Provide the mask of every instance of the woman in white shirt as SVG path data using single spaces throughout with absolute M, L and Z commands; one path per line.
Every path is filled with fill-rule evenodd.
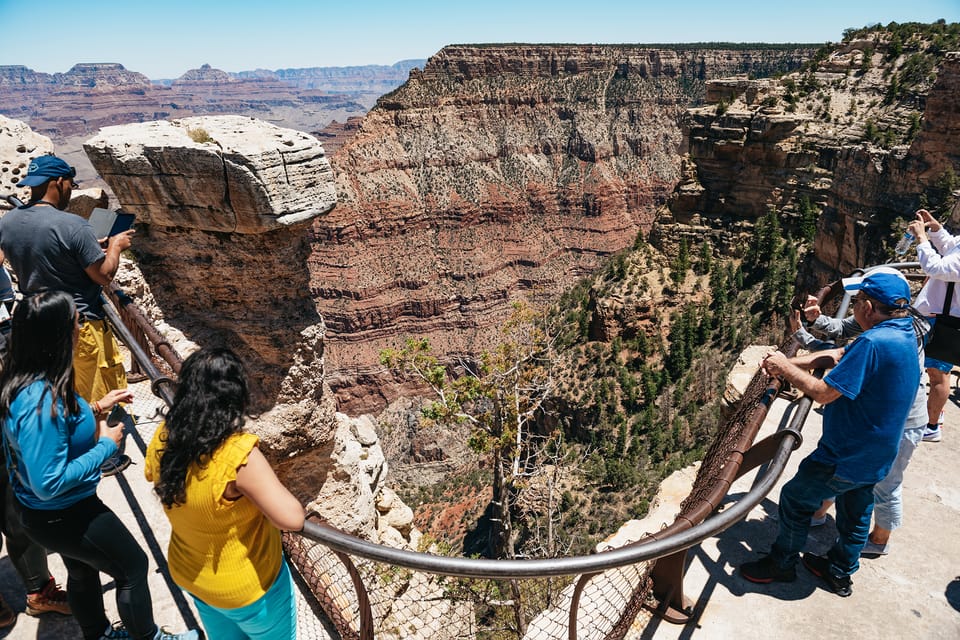
M 934 319 L 943 312 L 948 282 L 960 283 L 960 236 L 953 236 L 924 208 L 917 211 L 917 219 L 909 224 L 908 229 L 918 240 L 917 251 L 922 270 L 929 278 L 915 300 L 914 306 L 920 313 Z M 928 422 L 923 441 L 939 442 L 941 438 L 940 417 L 949 395 L 949 378 L 953 365 L 927 356 L 925 363 L 930 382 L 930 389 L 927 402 Z M 948 311 L 949 315 L 960 317 L 960 286 L 957 286 Z

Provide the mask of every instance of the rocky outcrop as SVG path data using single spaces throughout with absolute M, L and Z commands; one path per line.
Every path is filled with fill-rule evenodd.
M 254 382 L 256 403 L 260 411 L 278 404 L 286 406 L 292 424 L 309 420 L 323 400 L 323 322 L 309 297 L 306 230 L 312 220 L 329 212 L 335 202 L 333 179 L 323 149 L 312 136 L 236 115 L 232 117 L 202 117 L 105 128 L 84 146 L 89 158 L 117 196 L 123 209 L 137 215 L 138 233 L 133 247 L 154 297 L 168 319 L 198 344 L 226 344 L 241 352 Z M 288 447 L 292 451 L 326 439 L 298 430 Z M 330 417 L 310 427 L 330 429 Z
M 329 371 L 343 410 L 354 412 L 381 406 L 398 393 L 389 375 L 377 365 L 377 353 L 410 333 L 427 337 L 440 354 L 475 352 L 491 344 L 513 298 L 528 298 L 539 304 L 556 299 L 559 292 L 597 267 L 605 257 L 632 245 L 639 231 L 649 229 L 658 206 L 664 202 L 679 179 L 680 117 L 688 106 L 702 100 L 707 80 L 739 72 L 762 75 L 796 68 L 811 52 L 805 49 L 725 50 L 702 48 L 651 49 L 640 46 L 513 46 L 445 47 L 399 89 L 379 100 L 354 137 L 332 159 L 338 179 L 338 208 L 314 226 L 310 268 L 312 291 L 331 331 L 327 340 Z
M 350 140 L 359 130 L 362 117 L 352 117 L 342 123 L 335 120 L 331 122 L 321 130 L 313 133 L 321 142 L 329 154 L 335 154 L 336 151 Z
M 888 261 L 892 244 L 917 208 L 924 204 L 943 209 L 950 201 L 949 189 L 960 171 L 960 112 L 955 98 L 960 87 L 960 52 L 936 57 L 918 36 L 914 50 L 893 56 L 886 47 L 890 36 L 879 29 L 872 37 L 838 45 L 816 68 L 773 81 L 729 80 L 710 84 L 707 93 L 717 104 L 691 109 L 684 119 L 689 159 L 688 168 L 670 203 L 670 213 L 661 217 L 654 237 L 666 252 L 683 236 L 699 242 L 705 235 L 727 255 L 742 255 L 756 218 L 771 210 L 777 211 L 786 230 L 795 231 L 806 202 L 818 215 L 814 249 L 803 270 L 801 286 L 812 291 L 828 280 L 865 265 Z M 916 77 L 914 67 L 931 64 L 931 73 Z
M 53 153 L 53 143 L 48 137 L 35 133 L 26 123 L 0 115 L 0 195 L 13 195 L 25 203 L 29 199 L 30 189 L 15 186 L 26 174 L 30 160 L 38 156 Z M 9 207 L 8 203 L 0 200 L 0 207 Z

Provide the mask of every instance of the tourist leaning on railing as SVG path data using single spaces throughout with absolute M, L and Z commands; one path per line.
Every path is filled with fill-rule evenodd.
M 144 475 L 153 482 L 173 528 L 167 556 L 172 579 L 193 596 L 209 638 L 243 638 L 276 640 L 296 637 L 296 609 L 291 575 L 283 557 L 280 530 L 300 531 L 306 514 L 300 502 L 282 485 L 258 447 L 258 436 L 242 431 L 249 398 L 243 365 L 234 353 L 226 349 L 202 349 L 184 360 L 177 391 L 165 420 L 148 447 Z
M 0 419 L 3 431 L 3 444 L 16 500 L 14 505 L 26 534 L 37 543 L 61 555 L 68 574 L 67 597 L 85 640 L 198 640 L 196 630 L 175 636 L 155 625 L 147 579 L 148 565 L 147 556 L 117 516 L 96 496 L 101 477 L 100 465 L 116 451 L 123 426 L 109 426 L 106 412 L 119 402 L 130 401 L 133 395 L 127 390 L 112 390 L 90 407 L 74 390 L 73 352 L 79 333 L 79 315 L 71 294 L 49 290 L 24 297 L 13 312 L 10 350 L 0 380 Z M 111 626 L 105 614 L 100 572 L 108 573 L 115 581 L 117 608 L 123 625 Z

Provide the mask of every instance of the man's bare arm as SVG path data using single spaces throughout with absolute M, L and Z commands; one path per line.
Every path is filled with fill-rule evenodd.
M 807 370 L 832 368 L 838 363 L 844 352 L 843 348 L 828 349 L 816 351 L 803 355 L 792 358 L 788 361 L 802 369 L 807 369 Z
M 113 280 L 119 265 L 120 253 L 131 246 L 131 237 L 135 231 L 130 230 L 111 236 L 107 245 L 104 258 L 86 267 L 85 272 L 93 281 L 102 286 L 106 286 Z

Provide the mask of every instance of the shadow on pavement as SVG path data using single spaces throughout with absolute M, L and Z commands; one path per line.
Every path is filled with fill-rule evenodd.
M 960 576 L 959 576 L 950 582 L 945 590 L 945 596 L 948 603 L 951 607 L 960 612 Z

